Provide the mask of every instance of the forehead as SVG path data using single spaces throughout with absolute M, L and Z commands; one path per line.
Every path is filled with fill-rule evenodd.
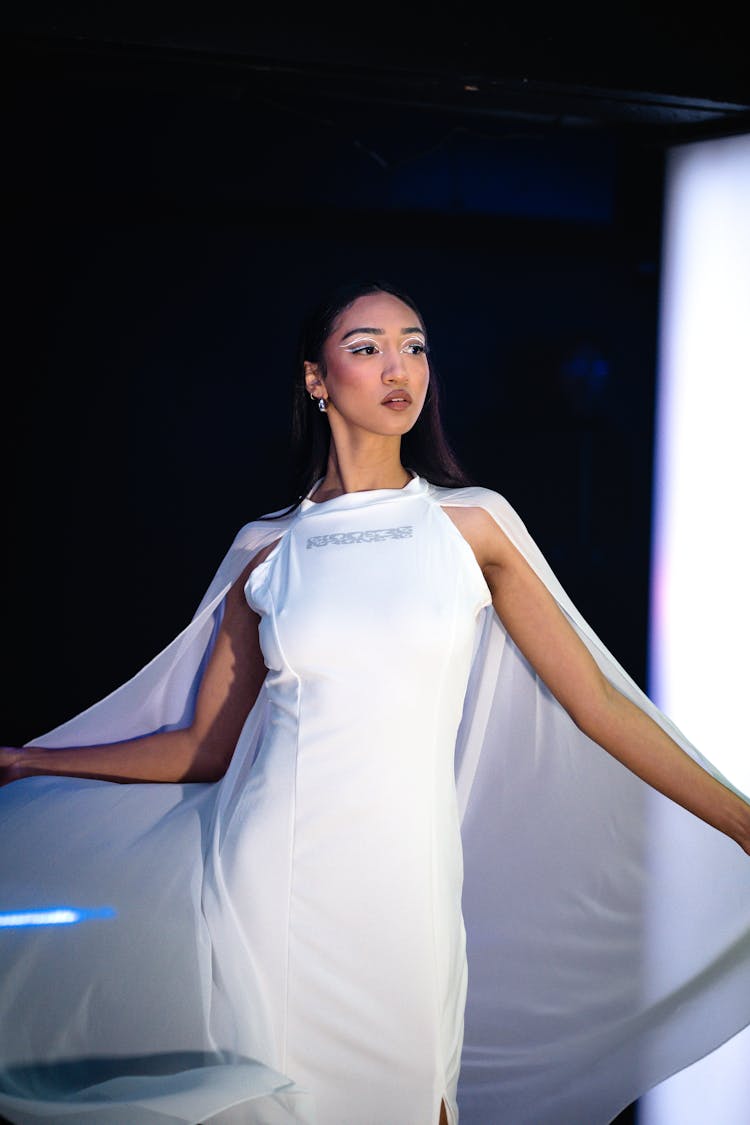
M 382 293 L 375 293 L 359 297 L 346 309 L 341 312 L 334 323 L 331 335 L 343 333 L 352 328 L 363 326 L 381 328 L 385 330 L 398 332 L 419 327 L 420 319 L 411 307 L 392 294 Z

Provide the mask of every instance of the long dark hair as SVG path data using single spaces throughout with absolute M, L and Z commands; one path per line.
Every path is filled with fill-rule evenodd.
M 380 293 L 390 294 L 411 308 L 423 326 L 424 320 L 414 300 L 387 280 L 351 281 L 336 288 L 311 309 L 303 322 L 300 332 L 292 402 L 292 447 L 291 486 L 294 497 L 284 514 L 296 508 L 312 487 L 326 473 L 330 444 L 330 428 L 327 420 L 311 400 L 305 387 L 304 361 L 317 363 L 325 376 L 323 349 L 338 317 L 359 297 Z M 436 371 L 430 357 L 430 378 L 424 406 L 416 423 L 402 438 L 401 453 L 403 464 L 434 484 L 447 487 L 463 487 L 472 483 L 456 458 L 444 431 L 440 414 L 440 387 Z

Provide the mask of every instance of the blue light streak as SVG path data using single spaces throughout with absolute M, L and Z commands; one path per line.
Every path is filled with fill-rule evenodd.
M 110 907 L 90 908 L 54 907 L 49 908 L 30 910 L 23 910 L 0 912 L 0 928 L 19 928 L 35 926 L 47 926 L 70 925 L 89 920 L 115 917 L 116 911 Z

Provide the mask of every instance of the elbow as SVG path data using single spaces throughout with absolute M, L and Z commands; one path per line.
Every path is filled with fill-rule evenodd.
M 229 764 L 229 760 L 223 758 L 214 760 L 206 764 L 203 770 L 201 780 L 207 783 L 215 783 L 221 780 L 226 774 Z
M 185 782 L 215 783 L 221 780 L 226 774 L 231 758 L 219 753 L 209 751 L 204 747 L 193 759 L 181 780 Z
M 601 745 L 605 743 L 618 709 L 618 703 L 624 698 L 602 674 L 593 690 L 587 693 L 585 698 L 577 701 L 567 709 L 573 721 L 580 731 L 594 741 Z
M 223 741 L 207 739 L 197 746 L 191 769 L 192 780 L 208 783 L 215 783 L 221 780 L 226 774 L 234 752 L 234 742 L 230 745 L 225 745 Z
M 232 756 L 232 750 L 228 754 L 224 747 L 208 737 L 201 738 L 193 728 L 189 728 L 186 732 L 188 739 L 183 767 L 177 780 L 183 783 L 214 783 L 222 779 L 226 773 Z

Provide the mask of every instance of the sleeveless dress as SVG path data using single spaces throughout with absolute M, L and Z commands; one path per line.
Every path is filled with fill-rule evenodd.
M 466 986 L 465 938 L 461 913 L 462 857 L 454 772 L 454 750 L 473 653 L 479 611 L 490 602 L 489 591 L 471 550 L 442 508 L 414 481 L 404 489 L 352 493 L 318 504 L 308 501 L 266 560 L 253 570 L 246 588 L 248 602 L 261 615 L 260 642 L 269 671 L 264 686 L 270 704 L 266 732 L 254 766 L 254 799 L 232 877 L 252 903 L 269 903 L 244 922 L 248 945 L 268 956 L 276 999 L 272 1007 L 273 1064 L 313 1093 L 319 1121 L 331 1125 L 380 1122 L 395 1125 L 437 1124 L 442 1097 L 454 1122 Z
M 652 790 L 582 734 L 529 666 L 495 614 L 475 557 L 443 508 L 480 506 L 493 518 L 538 574 L 608 679 L 713 774 L 729 784 L 636 685 L 577 611 L 513 508 L 498 494 L 478 487 L 444 490 L 416 477 L 403 489 L 355 493 L 248 524 L 236 536 L 189 625 L 126 685 L 32 743 L 50 748 L 105 743 L 188 725 L 230 587 L 263 547 L 271 552 L 246 583 L 247 601 L 258 613 L 268 676 L 243 728 L 225 778 L 213 785 L 118 784 L 73 778 L 35 777 L 0 788 L 0 914 L 66 906 L 82 910 L 80 924 L 23 929 L 0 924 L 0 1117 L 19 1125 L 199 1125 L 437 1125 L 441 1097 L 459 1125 L 604 1125 L 644 1091 L 750 1025 L 750 862 L 735 843 Z M 655 930 L 649 906 L 667 897 L 672 909 Z

